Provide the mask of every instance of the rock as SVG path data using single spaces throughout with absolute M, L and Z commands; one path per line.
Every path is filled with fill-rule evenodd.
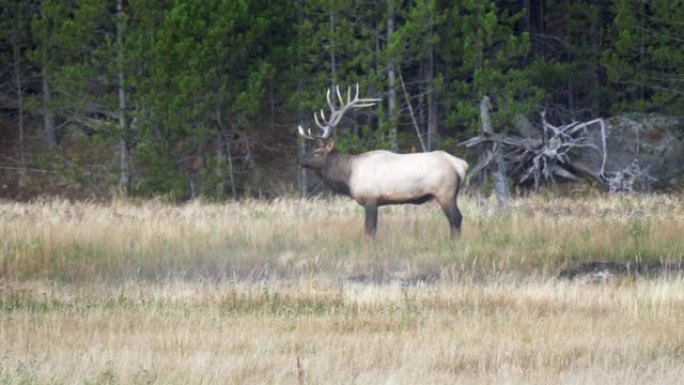
M 635 180 L 624 183 L 634 182 L 636 188 L 648 189 L 652 185 L 663 188 L 674 187 L 681 183 L 684 175 L 684 143 L 681 138 L 684 131 L 684 123 L 681 119 L 654 114 L 642 115 L 618 116 L 606 120 L 605 128 L 606 158 L 604 176 L 609 179 L 613 178 L 617 184 L 633 174 Z M 591 175 L 600 175 L 603 162 L 603 148 L 602 131 L 597 124 L 588 129 L 590 142 L 594 145 L 582 150 L 573 161 L 573 165 Z

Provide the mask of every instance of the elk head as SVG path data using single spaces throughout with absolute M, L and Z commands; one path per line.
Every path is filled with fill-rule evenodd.
M 328 118 L 322 108 L 318 113 L 314 112 L 314 120 L 321 132 L 317 135 L 312 133 L 311 129 L 305 129 L 301 126 L 298 127 L 298 132 L 300 136 L 307 140 L 315 141 L 318 144 L 313 153 L 302 156 L 299 160 L 301 166 L 318 170 L 324 167 L 328 154 L 334 150 L 334 139 L 332 137 L 336 127 L 347 110 L 354 108 L 362 108 L 372 106 L 382 99 L 370 98 L 359 98 L 359 86 L 357 82 L 355 88 L 355 92 L 352 98 L 352 87 L 347 88 L 346 101 L 343 97 L 338 86 L 335 87 L 335 93 L 337 97 L 337 105 L 333 100 L 332 93 L 332 89 L 329 88 L 326 93 L 326 99 L 330 110 Z

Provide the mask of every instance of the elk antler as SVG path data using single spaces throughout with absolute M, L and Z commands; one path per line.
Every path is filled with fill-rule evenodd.
M 359 86 L 356 82 L 355 93 L 353 99 L 351 95 L 351 87 L 348 88 L 345 102 L 340 92 L 339 86 L 335 86 L 336 95 L 340 105 L 338 109 L 331 99 L 331 89 L 329 88 L 326 93 L 327 102 L 330 109 L 330 115 L 327 119 L 324 112 L 321 108 L 318 114 L 314 112 L 314 119 L 318 127 L 322 130 L 322 134 L 318 136 L 313 135 L 310 129 L 306 130 L 300 126 L 298 128 L 299 134 L 306 139 L 317 140 L 325 140 L 331 135 L 334 129 L 341 119 L 346 111 L 351 108 L 361 108 L 373 106 L 377 102 L 381 100 L 377 98 L 359 98 Z

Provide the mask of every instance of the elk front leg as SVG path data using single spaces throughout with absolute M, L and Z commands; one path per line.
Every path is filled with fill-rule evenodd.
M 377 212 L 378 208 L 376 202 L 372 201 L 373 202 L 368 202 L 364 204 L 365 214 L 365 234 L 370 238 L 374 238 L 376 230 L 377 224 Z

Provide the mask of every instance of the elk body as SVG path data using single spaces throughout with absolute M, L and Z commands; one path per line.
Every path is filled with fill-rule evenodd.
M 327 98 L 331 111 L 331 117 L 326 119 L 323 112 L 318 116 L 314 115 L 317 124 L 322 131 L 322 135 L 316 137 L 299 126 L 299 133 L 306 139 L 318 141 L 319 145 L 313 153 L 303 156 L 299 160 L 300 166 L 312 169 L 331 190 L 351 197 L 365 208 L 365 233 L 373 238 L 377 225 L 377 211 L 379 206 L 391 204 L 421 204 L 433 199 L 438 202 L 448 220 L 452 239 L 460 236 L 462 216 L 457 204 L 457 195 L 468 166 L 465 161 L 442 151 L 422 153 L 400 154 L 382 150 L 372 151 L 356 155 L 343 154 L 336 151 L 330 136 L 334 128 L 348 108 L 366 107 L 374 104 L 378 99 L 358 99 L 358 84 L 355 98 L 351 98 L 351 89 L 347 93 L 347 101 L 344 102 L 337 88 L 337 95 L 341 105 L 339 109 L 333 104 L 328 90 Z

